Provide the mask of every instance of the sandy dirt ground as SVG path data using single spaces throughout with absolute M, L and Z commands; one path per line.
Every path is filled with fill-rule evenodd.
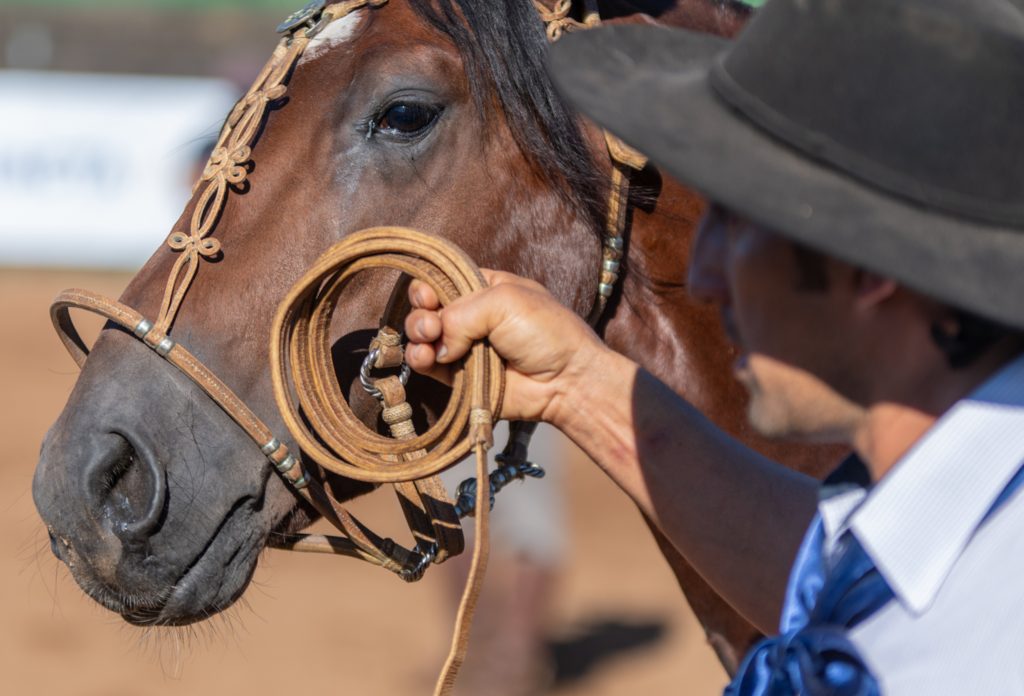
M 442 576 L 434 573 L 417 585 L 407 585 L 380 570 L 348 560 L 270 551 L 264 555 L 250 590 L 229 613 L 190 630 L 141 632 L 86 599 L 49 551 L 45 531 L 31 503 L 31 480 L 41 439 L 61 409 L 77 373 L 49 325 L 47 306 L 58 290 L 72 285 L 117 295 L 127 275 L 64 271 L 0 270 L 0 431 L 4 454 L 0 480 L 0 693 L 11 695 L 84 696 L 273 695 L 302 692 L 361 696 L 429 694 L 446 647 L 453 616 Z M 550 634 L 574 663 L 562 669 L 560 683 L 546 693 L 566 695 L 659 694 L 706 695 L 720 693 L 726 679 L 633 506 L 578 453 L 569 464 L 571 554 L 567 558 L 550 621 Z M 371 519 L 399 516 L 390 494 L 377 493 L 359 504 Z

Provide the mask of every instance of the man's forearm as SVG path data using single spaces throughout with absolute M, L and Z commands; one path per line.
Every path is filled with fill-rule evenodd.
M 725 434 L 669 388 L 623 356 L 608 351 L 573 392 L 562 395 L 552 413 L 552 420 L 612 477 L 722 596 L 763 631 L 775 631 L 791 562 L 817 502 L 817 482 L 765 458 Z

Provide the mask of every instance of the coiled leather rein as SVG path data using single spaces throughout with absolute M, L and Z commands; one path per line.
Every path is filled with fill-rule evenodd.
M 352 234 L 326 252 L 289 293 L 277 312 L 272 329 L 271 360 L 275 399 L 293 438 L 319 465 L 342 476 L 375 483 L 394 483 L 432 476 L 463 459 L 478 442 L 491 443 L 489 415 L 499 413 L 503 386 L 503 366 L 496 353 L 481 341 L 474 344 L 466 360 L 455 373 L 448 407 L 426 434 L 403 439 L 386 438 L 366 427 L 352 412 L 337 382 L 331 351 L 330 322 L 348 281 L 361 271 L 373 268 L 390 268 L 430 284 L 444 304 L 487 285 L 473 261 L 447 240 L 406 228 L 381 227 Z M 468 422 L 476 435 L 468 439 L 458 439 Z M 299 404 L 314 428 L 308 428 L 299 413 Z M 288 385 L 290 376 L 298 401 L 292 398 Z M 402 388 L 395 377 L 388 390 Z M 384 323 L 400 323 L 403 313 Z

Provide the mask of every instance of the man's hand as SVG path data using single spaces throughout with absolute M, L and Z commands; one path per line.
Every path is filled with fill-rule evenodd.
M 817 482 L 771 462 L 733 440 L 667 387 L 627 358 L 608 349 L 581 319 L 560 305 L 542 286 L 510 274 L 484 271 L 490 286 L 440 309 L 437 296 L 425 283 L 412 283 L 409 296 L 415 309 L 406 320 L 407 362 L 413 369 L 448 382 L 451 364 L 466 354 L 472 342 L 486 337 L 507 363 L 503 419 L 542 420 L 553 423 L 581 447 L 622 489 L 718 591 L 764 631 L 775 630 L 790 564 L 817 503 Z
M 451 364 L 466 355 L 473 341 L 486 338 L 507 364 L 505 397 L 501 418 L 515 420 L 544 420 L 558 425 L 565 395 L 574 393 L 580 381 L 598 367 L 604 357 L 611 353 L 583 320 L 557 302 L 541 284 L 507 273 L 483 270 L 490 287 L 464 297 L 442 308 L 434 291 L 425 283 L 414 281 L 409 290 L 413 310 L 407 318 L 405 327 L 409 343 L 406 352 L 407 363 L 415 370 L 449 383 Z

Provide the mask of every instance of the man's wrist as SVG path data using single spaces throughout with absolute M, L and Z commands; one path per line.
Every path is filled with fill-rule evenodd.
M 639 366 L 628 358 L 610 349 L 602 343 L 596 343 L 582 350 L 579 358 L 559 382 L 559 386 L 544 416 L 545 420 L 572 437 L 575 431 L 589 430 L 597 413 L 601 415 L 601 420 L 616 419 L 616 410 L 623 410 L 622 417 L 627 418 L 632 389 Z

